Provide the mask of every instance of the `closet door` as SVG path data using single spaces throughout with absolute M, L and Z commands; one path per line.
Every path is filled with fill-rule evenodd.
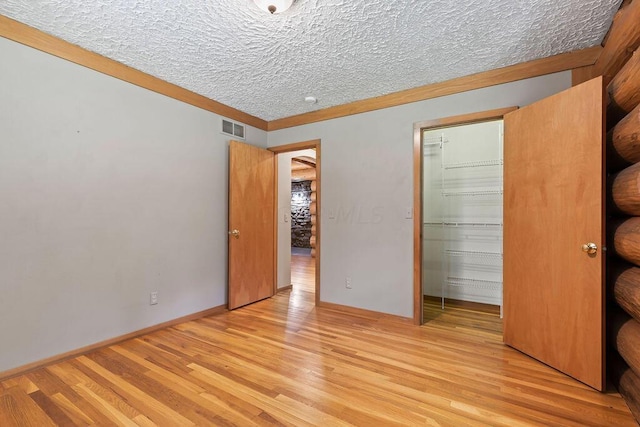
M 603 83 L 600 77 L 508 114 L 504 118 L 505 134 L 504 157 L 504 337 L 505 343 L 599 390 L 604 390 L 604 246 L 603 160 L 604 108 Z

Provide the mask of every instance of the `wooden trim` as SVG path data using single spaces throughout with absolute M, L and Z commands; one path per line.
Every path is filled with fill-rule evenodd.
M 607 123 L 606 112 L 608 96 L 604 82 L 606 78 L 602 77 L 600 83 L 602 92 L 600 109 L 601 113 L 601 133 L 600 137 L 601 153 L 600 175 L 601 185 L 601 200 L 600 215 L 601 221 L 600 240 L 603 244 L 608 246 L 607 225 L 607 216 L 609 212 L 607 205 L 608 190 L 607 187 L 607 150 L 606 135 L 607 131 L 606 126 Z M 612 258 L 609 252 L 607 256 L 603 256 L 600 264 L 601 272 L 600 280 L 602 285 L 601 296 L 601 303 L 600 312 L 603 317 L 601 323 L 602 349 L 602 367 L 601 378 L 602 388 L 606 387 L 609 366 L 608 357 L 609 358 L 607 328 L 608 324 L 607 297 L 608 290 L 607 277 L 608 258 Z
M 321 166 L 320 168 L 321 160 L 321 151 L 320 140 L 317 140 L 317 144 L 315 145 L 316 157 L 316 232 L 315 261 L 315 300 L 316 306 L 320 301 L 320 262 L 321 252 L 320 250 L 321 234 Z
M 286 286 L 283 287 L 279 288 L 278 288 L 276 293 L 281 293 L 283 292 L 292 290 L 293 286 L 294 285 L 290 285 Z
M 423 227 L 422 220 L 422 208 L 423 204 L 422 193 L 423 171 L 422 167 L 423 163 L 422 131 L 421 126 L 415 124 L 414 129 L 413 164 L 413 214 L 414 218 L 413 237 L 413 249 L 414 253 L 413 272 L 414 301 L 413 312 L 413 323 L 417 325 L 422 325 L 424 307 L 421 298 L 423 292 L 422 287 L 422 231 Z
M 413 324 L 413 318 L 411 318 L 385 313 L 364 309 L 343 305 L 321 301 L 316 303 L 317 307 L 328 310 L 332 310 L 338 312 L 346 314 L 358 316 L 374 320 L 385 320 L 407 324 Z
M 491 304 L 482 303 L 460 300 L 457 299 L 445 298 L 445 307 L 449 306 L 448 307 L 473 311 L 491 314 L 500 316 L 500 306 Z M 441 303 L 441 298 L 437 297 L 424 295 L 423 299 L 424 302 L 433 303 L 440 305 Z
M 123 64 L 77 46 L 2 15 L 0 15 L 0 36 L 99 72 L 135 85 L 214 113 L 243 123 L 262 130 L 267 130 L 268 126 L 266 121 L 173 84 L 127 66 Z
M 509 107 L 473 113 L 422 121 L 414 124 L 414 131 L 417 127 L 421 130 L 456 126 L 501 119 L 508 113 L 517 110 L 517 105 L 512 107 Z
M 507 107 L 503 108 L 442 118 L 427 120 L 414 123 L 413 170 L 413 206 L 414 216 L 413 239 L 414 257 L 413 264 L 414 274 L 413 283 L 414 287 L 413 322 L 418 325 L 422 324 L 423 320 L 422 260 L 422 196 L 423 190 L 422 169 L 423 163 L 422 159 L 423 153 L 422 138 L 424 130 L 443 127 L 448 127 L 501 119 L 508 113 L 517 110 L 519 107 Z
M 601 45 L 589 48 L 562 54 L 462 77 L 442 82 L 427 85 L 382 96 L 367 99 L 275 120 L 268 122 L 268 130 L 272 131 L 342 117 L 449 95 L 544 75 L 573 69 L 594 64 L 602 50 Z
M 135 331 L 116 337 L 105 340 L 86 346 L 60 354 L 4 371 L 0 373 L 0 382 L 16 376 L 22 375 L 32 371 L 95 351 L 105 347 L 112 346 L 124 341 L 132 339 L 180 324 L 206 317 L 223 313 L 227 311 L 227 304 L 218 306 L 167 321 Z
M 311 140 L 300 142 L 282 145 L 271 147 L 267 149 L 277 154 L 286 152 L 297 151 L 307 149 L 315 149 L 319 148 L 320 139 L 314 139 L 316 140 Z M 316 157 L 316 166 L 318 161 Z
M 279 188 L 279 182 L 278 177 L 279 171 L 277 155 L 274 153 L 272 158 L 274 165 L 274 216 L 273 243 L 273 260 L 274 264 L 273 279 L 273 288 L 272 295 L 276 295 L 279 291 L 278 286 L 278 226 L 280 218 L 279 217 L 279 206 L 278 202 L 279 194 L 278 190 Z
M 628 60 L 633 52 L 640 46 L 640 28 L 637 23 L 640 22 L 640 2 L 636 0 L 628 3 L 624 3 L 616 14 L 613 21 L 604 43 L 604 47 L 594 66 L 595 76 L 602 75 L 605 77 L 605 84 L 609 82 L 620 70 Z
M 316 153 L 316 163 L 315 167 L 316 177 L 315 181 L 316 183 L 316 229 L 315 263 L 315 303 L 317 306 L 320 302 L 320 261 L 321 253 L 320 249 L 321 241 L 321 140 L 317 139 L 299 142 L 267 148 L 277 155 L 283 153 L 308 149 L 314 149 Z M 275 223 L 276 245 L 278 232 L 279 223 L 277 220 Z M 276 269 L 277 271 L 277 262 Z
M 593 65 L 588 66 L 577 68 L 572 70 L 572 86 L 575 86 L 584 82 L 588 81 L 596 76 L 595 69 Z

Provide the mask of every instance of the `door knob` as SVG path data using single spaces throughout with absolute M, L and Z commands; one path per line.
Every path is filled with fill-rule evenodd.
M 235 229 L 231 231 L 228 233 L 234 237 L 234 238 L 238 239 L 240 237 L 240 233 L 239 230 Z
M 596 253 L 598 248 L 596 244 L 591 242 L 582 245 L 582 251 L 586 252 L 586 253 L 591 255 Z

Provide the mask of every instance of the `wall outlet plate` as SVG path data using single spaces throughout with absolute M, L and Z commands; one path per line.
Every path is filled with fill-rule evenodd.
M 156 291 L 150 293 L 150 305 L 154 305 L 158 304 L 158 292 Z

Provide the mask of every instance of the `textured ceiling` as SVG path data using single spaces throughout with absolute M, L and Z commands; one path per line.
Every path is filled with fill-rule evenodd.
M 266 120 L 270 120 L 350 102 L 552 55 L 593 46 L 601 43 L 621 0 L 297 0 L 289 11 L 271 17 L 247 0 L 0 0 L 0 13 L 36 28 L 145 72 Z M 310 95 L 319 99 L 316 105 L 304 104 L 304 97 Z

